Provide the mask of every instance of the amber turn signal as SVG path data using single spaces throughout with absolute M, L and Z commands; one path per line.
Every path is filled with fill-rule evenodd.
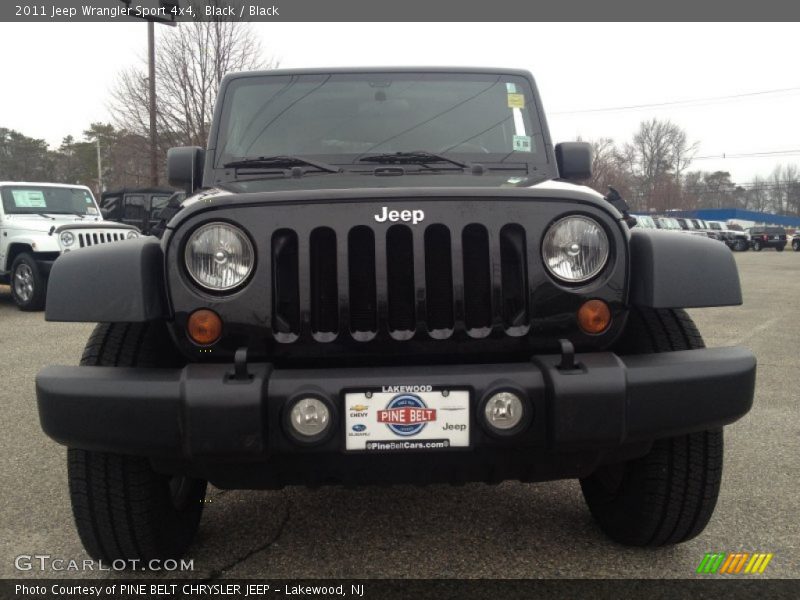
M 205 346 L 213 344 L 220 338 L 222 331 L 222 322 L 219 316 L 215 312 L 205 309 L 201 309 L 192 313 L 189 318 L 187 324 L 187 331 L 190 339 L 199 345 Z
M 609 327 L 611 320 L 611 315 L 608 305 L 602 300 L 593 299 L 586 302 L 579 309 L 577 315 L 580 328 L 585 332 L 591 334 L 599 334 L 605 331 Z

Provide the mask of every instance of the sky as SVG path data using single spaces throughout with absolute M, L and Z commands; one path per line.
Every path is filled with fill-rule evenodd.
M 268 55 L 279 59 L 281 67 L 436 65 L 508 67 L 529 69 L 537 80 L 554 141 L 609 137 L 620 143 L 631 139 L 640 122 L 653 117 L 672 120 L 700 145 L 691 169 L 730 171 L 735 182 L 746 185 L 756 175 L 768 175 L 778 163 L 800 163 L 800 24 L 560 23 L 252 23 Z M 79 137 L 92 121 L 114 121 L 108 98 L 119 71 L 140 62 L 146 51 L 146 23 L 0 23 L 0 125 L 58 146 L 65 135 Z M 735 158 L 736 154 L 773 153 L 762 157 Z M 156 25 L 157 38 L 168 28 Z M 793 150 L 793 156 L 773 154 Z

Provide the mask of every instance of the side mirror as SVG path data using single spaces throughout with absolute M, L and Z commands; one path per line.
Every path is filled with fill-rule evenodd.
M 569 180 L 580 180 L 589 179 L 592 174 L 592 161 L 591 144 L 584 142 L 564 142 L 556 145 L 555 150 L 557 165 L 560 177 Z
M 192 146 L 190 147 L 178 147 L 169 149 L 167 153 L 167 176 L 169 184 L 174 187 L 185 189 L 189 195 L 202 186 L 202 181 L 204 157 L 204 150 L 200 147 Z

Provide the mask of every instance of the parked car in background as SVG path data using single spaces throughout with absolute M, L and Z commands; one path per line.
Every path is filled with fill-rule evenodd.
M 160 213 L 167 205 L 175 190 L 168 188 L 153 187 L 155 188 L 123 188 L 118 190 L 105 192 L 101 195 L 100 207 L 106 220 L 119 222 L 137 227 L 143 234 L 149 235 L 152 228 L 161 220 Z
M 636 226 L 642 229 L 657 229 L 656 224 L 652 216 L 646 215 L 632 215 L 636 220 Z
M 730 239 L 728 244 L 731 249 L 735 251 L 747 251 L 750 247 L 749 237 L 744 229 L 740 224 L 731 221 L 727 221 L 725 225 L 730 233 L 729 237 Z
M 0 182 L 0 194 L 2 198 L 0 205 L 0 283 L 11 285 L 11 297 L 21 310 L 41 310 L 45 304 L 48 277 L 52 265 L 59 255 L 78 248 L 120 241 L 132 237 L 139 237 L 139 231 L 135 227 L 105 222 L 90 189 L 84 186 L 47 183 Z
M 667 217 L 654 217 L 653 219 L 657 229 L 676 231 L 680 232 L 684 231 L 683 229 L 675 218 Z
M 750 247 L 755 251 L 760 251 L 765 248 L 773 248 L 777 251 L 783 251 L 787 243 L 787 238 L 785 229 L 781 227 L 767 226 L 760 226 L 748 229 L 747 233 L 749 237 Z
M 684 227 L 679 221 L 686 221 L 686 219 L 679 219 L 672 217 L 655 217 L 654 220 L 657 228 L 659 229 L 670 230 L 697 236 L 707 237 L 704 233 L 695 229 L 693 225 L 691 226 L 687 225 Z

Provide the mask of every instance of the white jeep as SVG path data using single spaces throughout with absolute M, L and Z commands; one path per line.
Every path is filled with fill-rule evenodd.
M 141 235 L 135 227 L 104 221 L 99 208 L 89 188 L 85 186 L 47 183 L 0 182 L 0 284 L 10 284 L 12 298 L 21 310 L 40 310 L 44 307 L 48 277 L 52 264 L 61 253 L 88 246 L 119 241 Z

